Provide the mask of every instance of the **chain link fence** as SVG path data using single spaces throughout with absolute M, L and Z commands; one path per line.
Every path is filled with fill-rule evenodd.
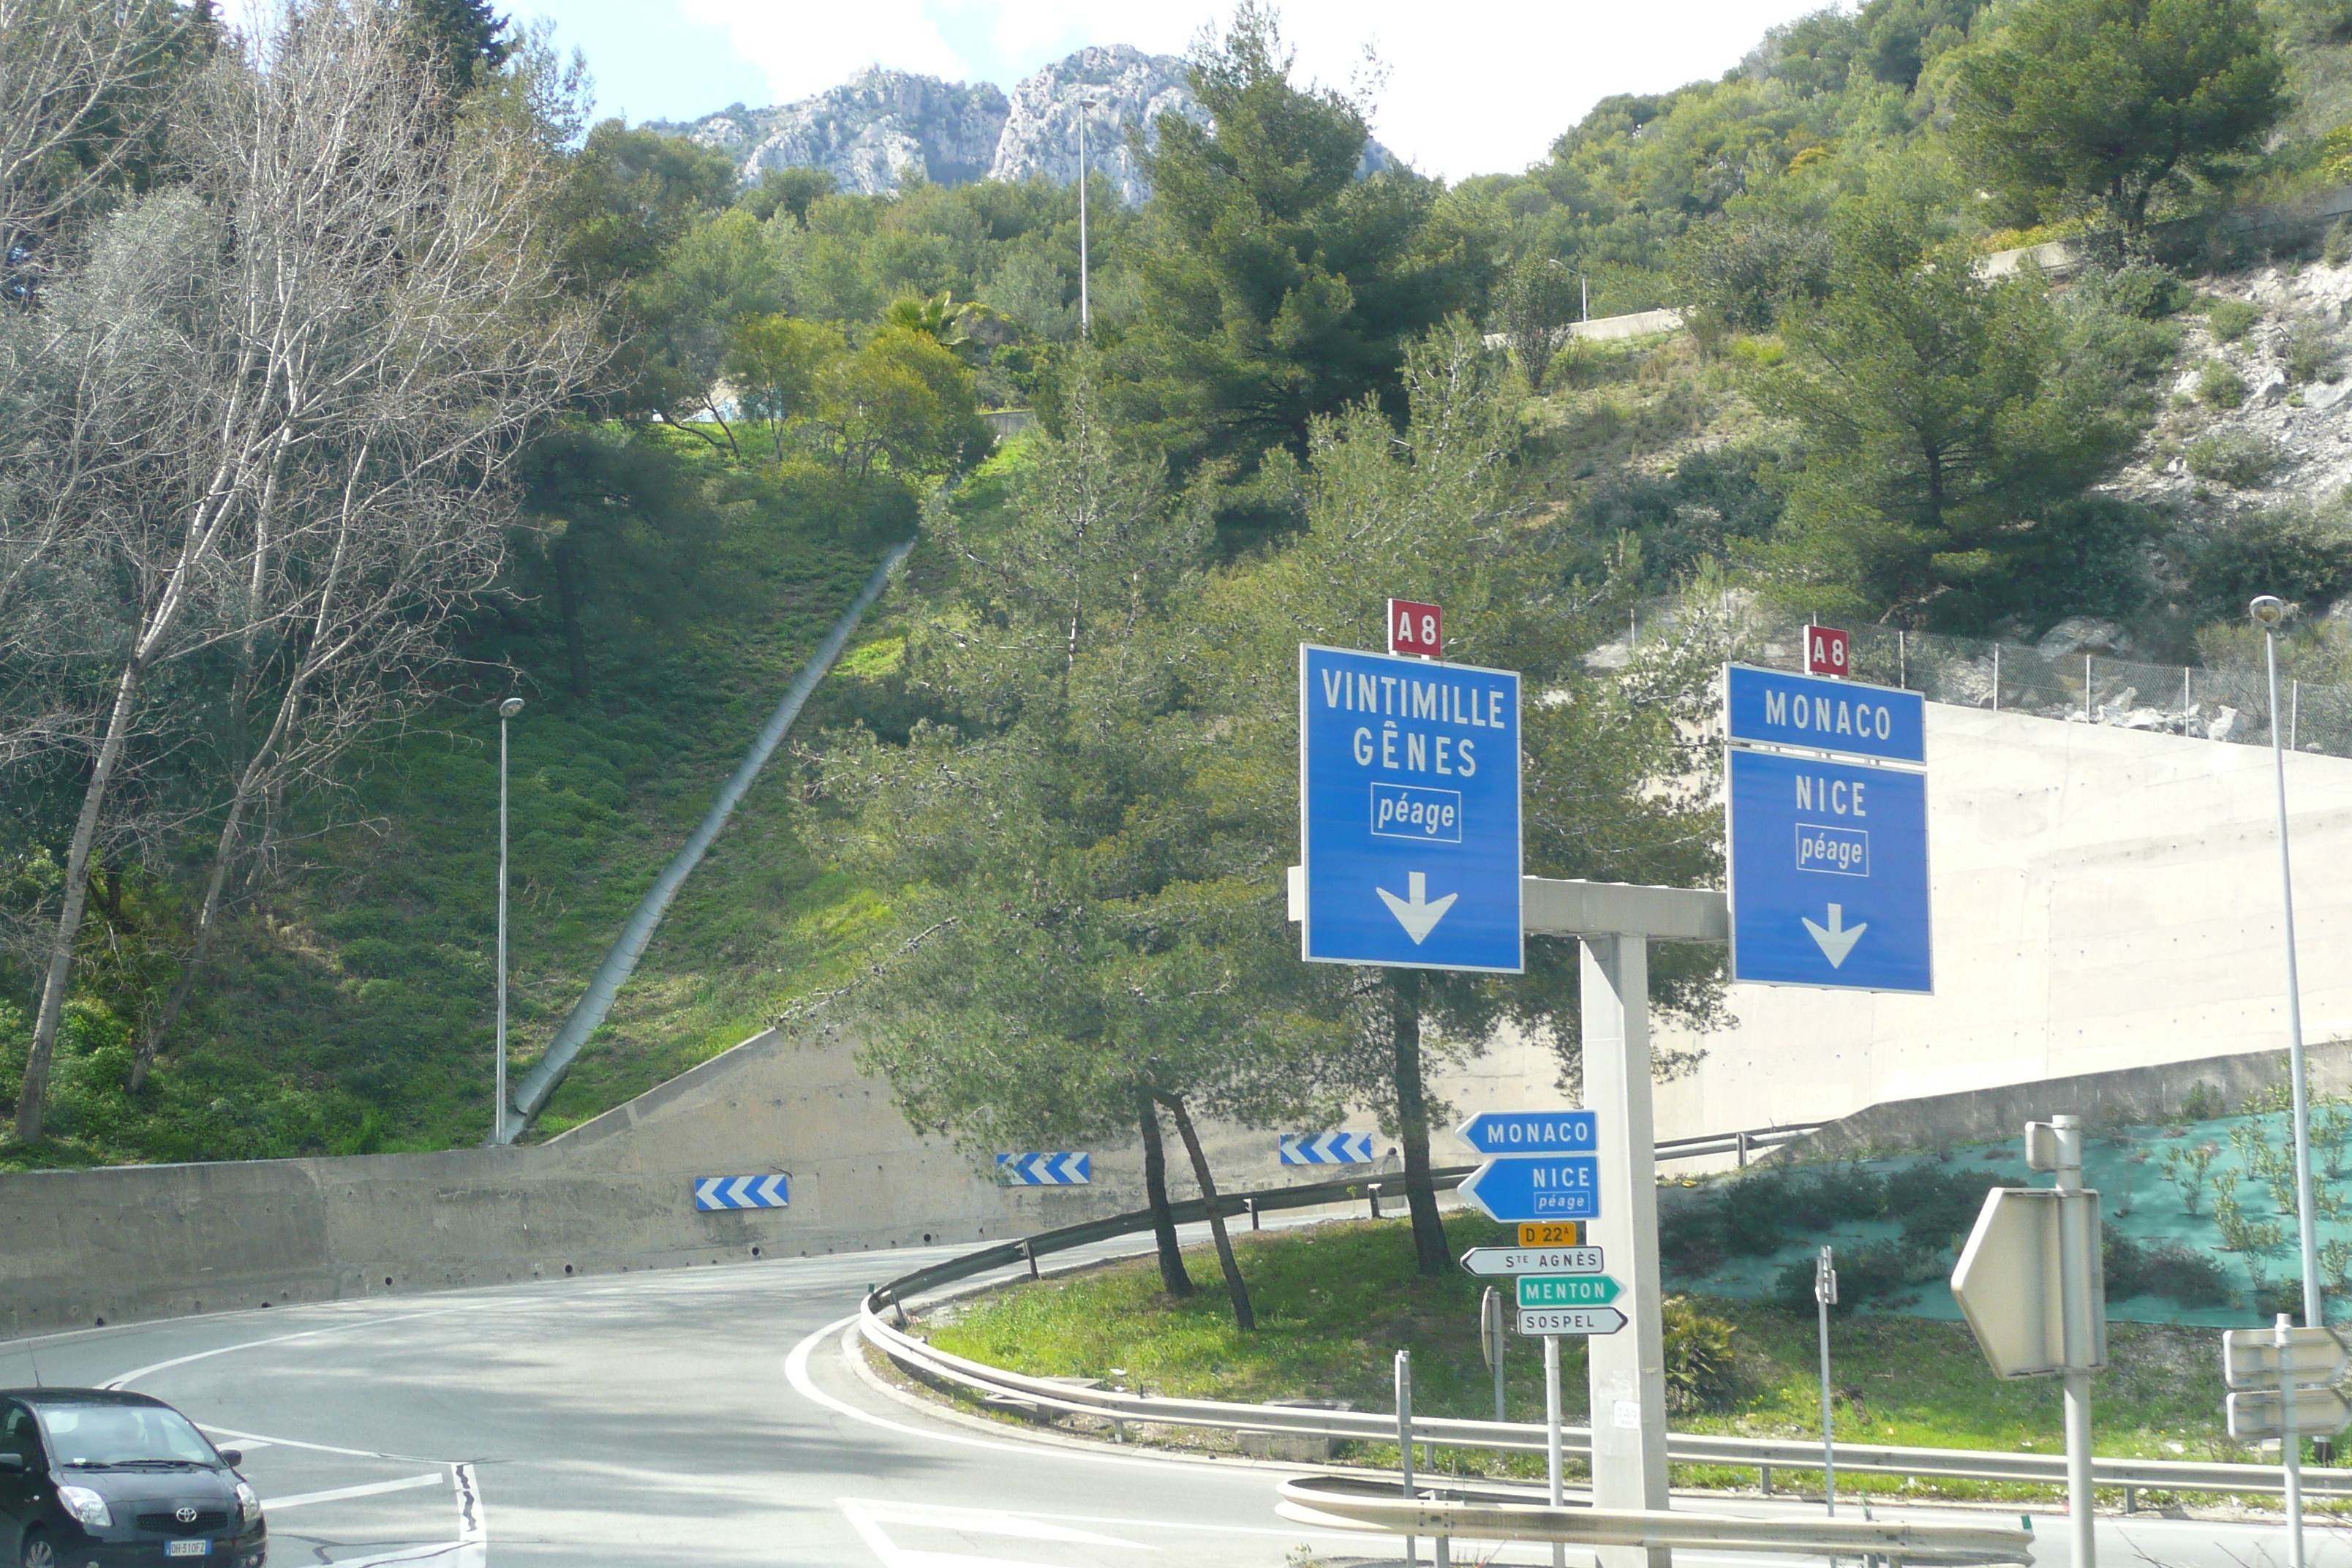
M 2077 722 L 2267 747 L 2273 742 L 2267 675 L 2260 664 L 2187 666 L 2137 662 L 2045 637 L 2043 645 L 1864 626 L 1849 631 L 1852 674 L 1858 680 L 1921 692 L 1933 701 Z M 2293 679 L 2283 673 L 2279 691 L 2281 737 L 2291 750 L 2352 758 L 2352 691 L 2340 684 Z M 1802 669 L 1805 625 L 1726 605 L 1738 628 L 1737 658 L 1767 667 Z M 1628 646 L 1666 633 L 1685 618 L 1685 607 L 1675 600 L 1645 605 L 1628 626 Z M 1622 661 L 1622 646 L 1596 657 L 1599 665 Z

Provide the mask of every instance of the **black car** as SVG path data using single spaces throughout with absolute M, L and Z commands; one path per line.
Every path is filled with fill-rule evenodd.
M 202 1563 L 216 1568 L 262 1568 L 266 1556 L 266 1529 L 257 1495 L 235 1471 L 243 1456 L 215 1447 L 190 1421 L 168 1405 L 142 1394 L 99 1389 L 0 1389 L 0 1563 L 28 1568 L 115 1568 L 119 1565 Z

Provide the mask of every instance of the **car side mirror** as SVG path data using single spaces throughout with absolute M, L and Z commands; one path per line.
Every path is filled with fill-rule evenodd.
M 223 1464 L 233 1469 L 241 1467 L 244 1458 L 242 1451 L 232 1448 L 222 1448 L 215 1450 Z
M 12 1452 L 0 1452 L 0 1471 L 24 1472 L 29 1468 L 26 1457 L 21 1453 Z

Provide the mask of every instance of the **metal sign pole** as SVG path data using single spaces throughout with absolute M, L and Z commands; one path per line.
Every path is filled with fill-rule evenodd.
M 1399 1350 L 1394 1356 L 1394 1384 L 1402 1476 L 1402 1495 L 1410 1501 L 1414 1496 L 1412 1460 L 1413 1446 L 1410 1350 Z M 1417 1539 L 1408 1534 L 1405 1538 L 1405 1560 L 1409 1568 L 1417 1563 Z
M 1586 1102 L 1613 1134 L 1600 1141 L 1598 1215 L 1588 1235 L 1610 1258 L 1625 1259 L 1625 1329 L 1587 1341 L 1594 1508 L 1609 1510 L 1666 1510 L 1669 1499 L 1648 1001 L 1647 940 L 1641 935 L 1587 936 L 1580 941 L 1580 1008 Z M 1672 1554 L 1666 1547 L 1602 1546 L 1596 1549 L 1600 1568 L 1669 1568 Z
M 1837 1299 L 1832 1247 L 1822 1246 L 1818 1256 L 1815 1291 L 1818 1310 L 1826 1512 L 1832 1518 L 1835 1512 L 1833 1423 L 1833 1409 L 1829 1329 L 1829 1308 Z
M 2277 1313 L 2273 1331 L 2279 1352 L 2282 1434 L 2281 1438 L 2284 1489 L 2284 1505 L 2288 1520 L 2289 1568 L 2305 1568 L 2302 1490 L 2300 1472 L 2300 1439 L 2296 1426 L 2296 1378 L 2290 1359 L 2291 1321 L 2289 1314 Z
M 2091 1369 L 2097 1357 L 2090 1315 L 2092 1301 L 2090 1240 L 2093 1214 L 2084 1205 L 2097 1201 L 2084 1194 L 2082 1173 L 2082 1137 L 2079 1116 L 2059 1114 L 2051 1119 L 2056 1148 L 2055 1189 L 2065 1196 L 2060 1200 L 2060 1274 L 2063 1352 L 2063 1400 L 2073 1568 L 2095 1568 L 2095 1498 L 2092 1479 Z
M 1507 1342 L 1500 1290 L 1489 1286 L 1483 1293 L 1481 1306 L 1481 1326 L 1482 1346 L 1492 1369 L 1495 1418 L 1498 1425 L 1506 1422 L 1505 1352 Z
M 1559 1336 L 1543 1336 L 1546 1397 L 1547 1456 L 1549 1505 L 1556 1510 L 1564 1506 L 1563 1472 L 1562 1407 Z M 1552 1552 L 1553 1568 L 1565 1568 L 1565 1543 L 1554 1542 Z

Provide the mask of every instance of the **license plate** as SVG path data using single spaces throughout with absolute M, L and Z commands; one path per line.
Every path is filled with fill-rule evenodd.
M 211 1543 L 208 1540 L 178 1540 L 166 1542 L 164 1553 L 167 1558 L 201 1557 L 208 1555 Z

